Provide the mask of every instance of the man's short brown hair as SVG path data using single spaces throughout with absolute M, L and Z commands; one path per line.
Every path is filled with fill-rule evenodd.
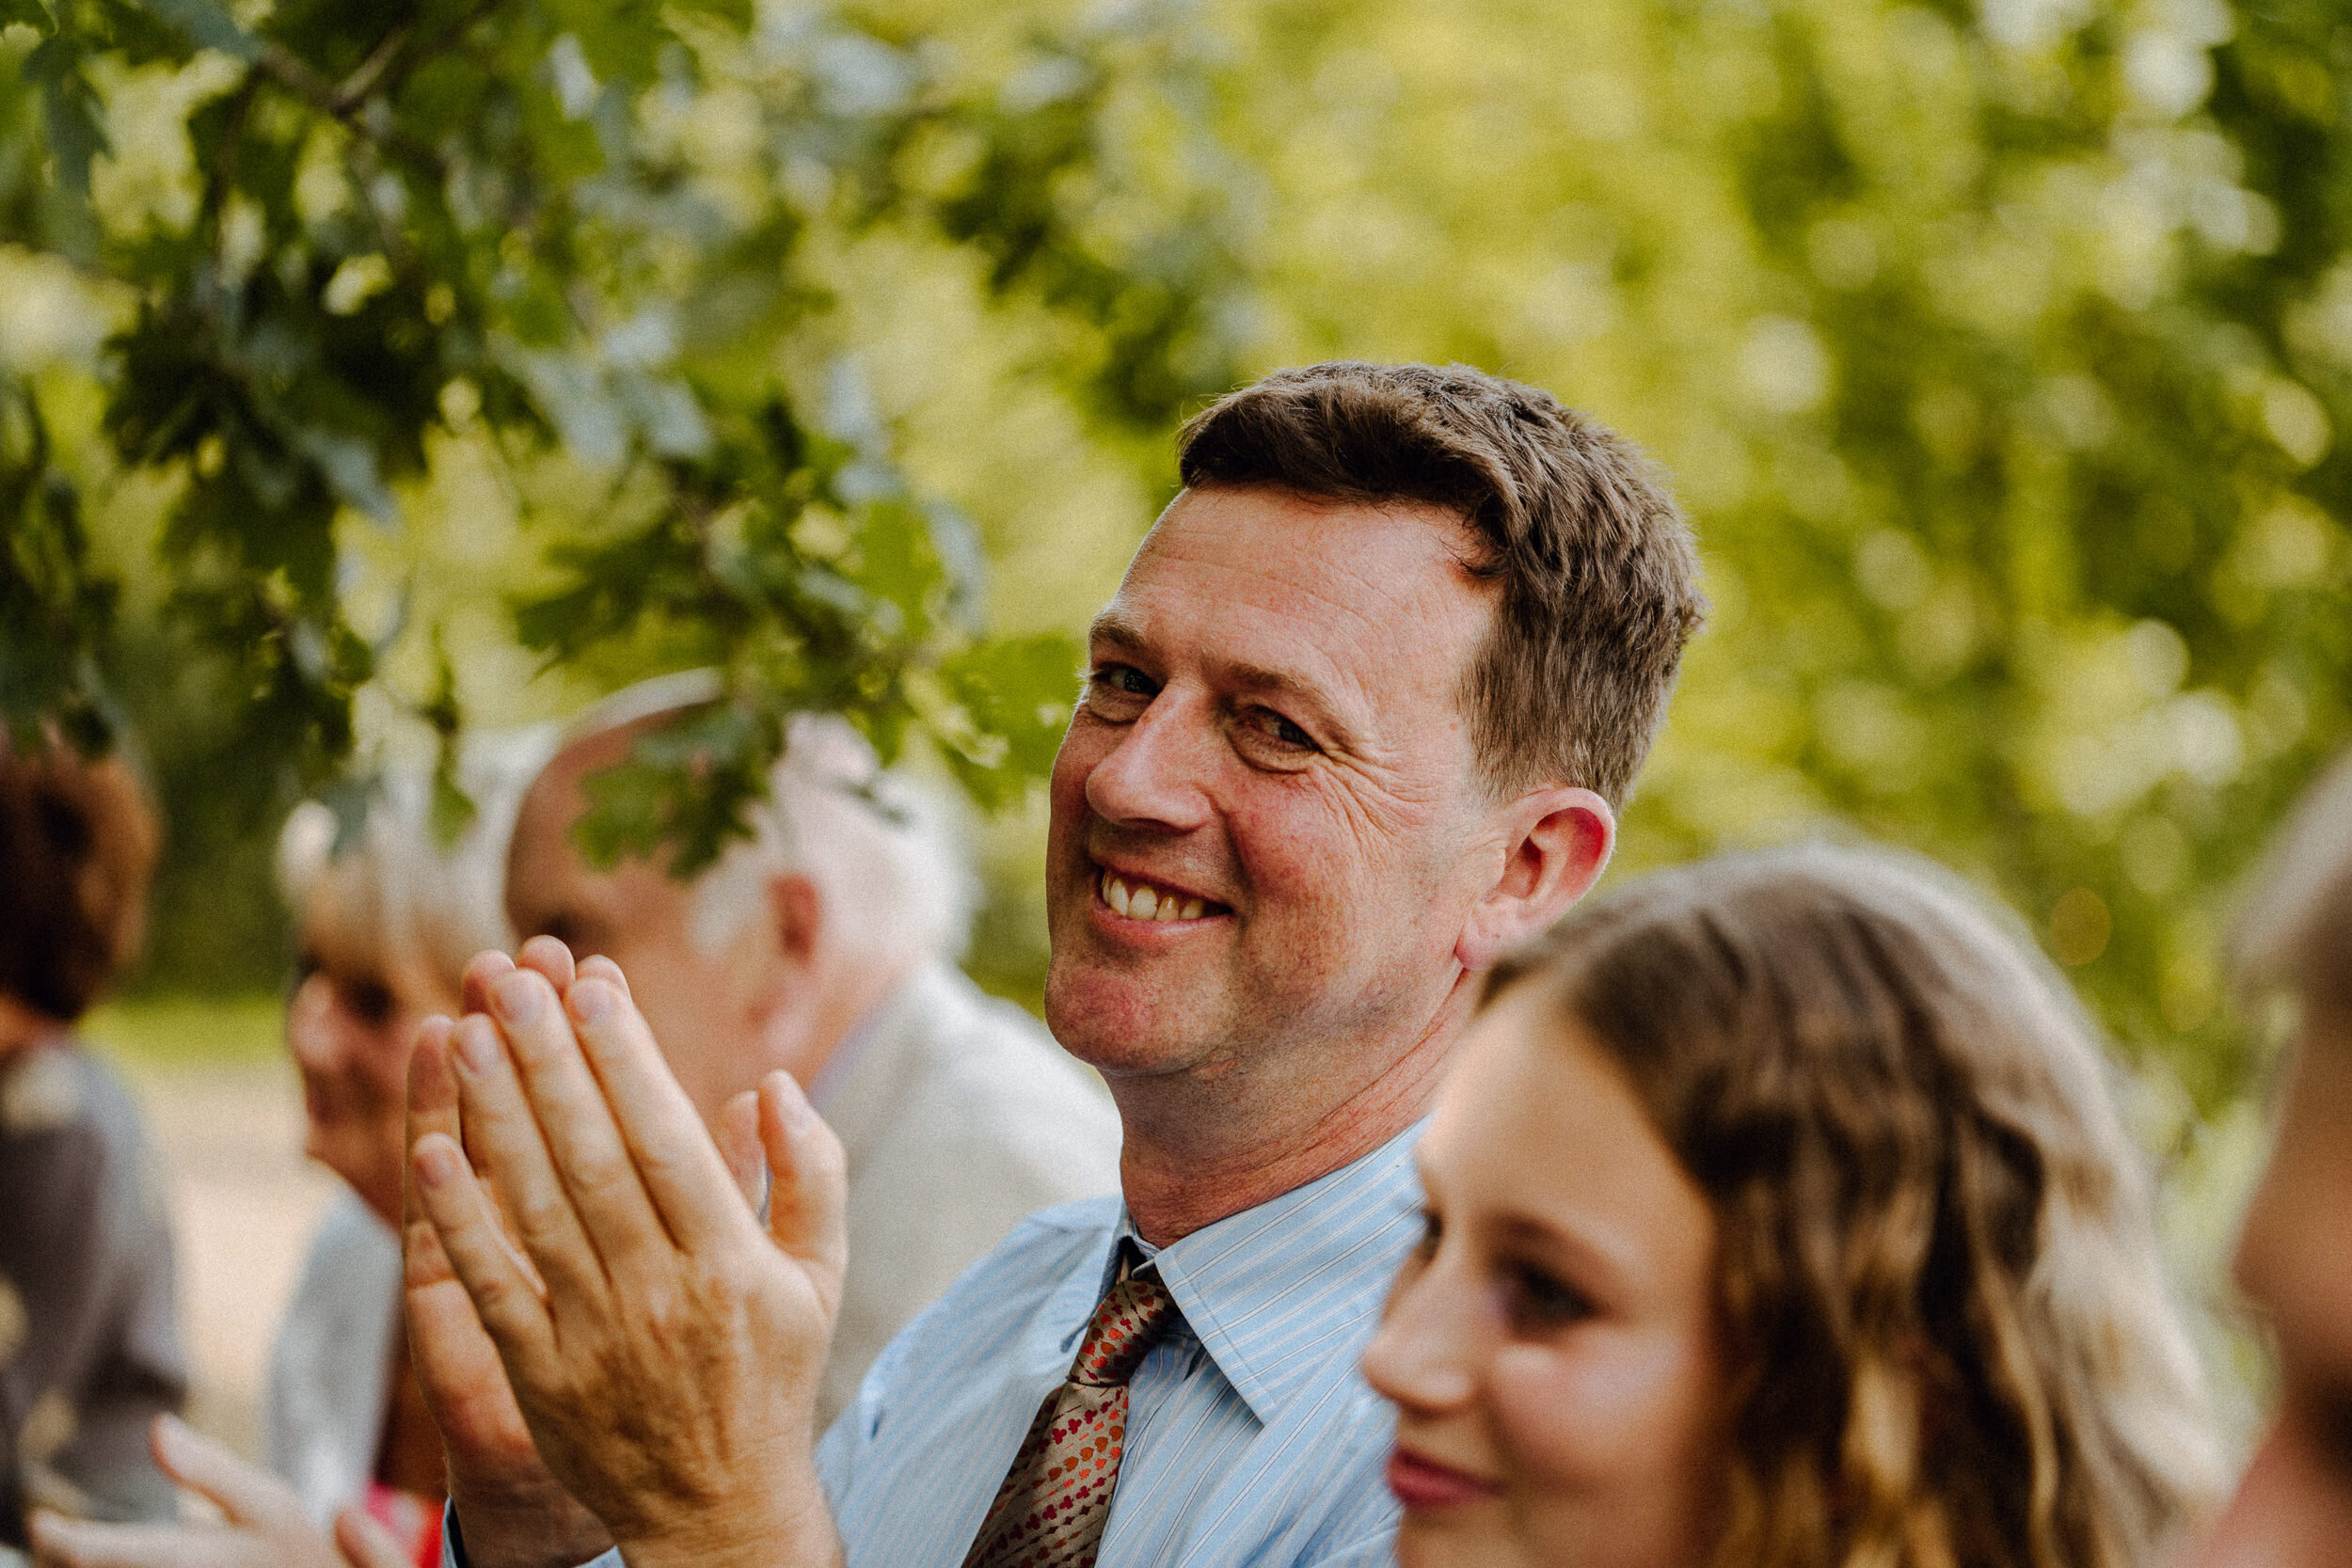
M 1661 724 L 1685 644 L 1704 616 L 1692 534 L 1655 467 L 1628 441 L 1535 388 L 1470 368 L 1339 361 L 1279 372 L 1223 399 L 1186 423 L 1180 438 L 1180 472 L 1186 487 L 1273 486 L 1315 498 L 1371 504 L 1409 499 L 1461 515 L 1483 548 L 1467 565 L 1502 588 L 1493 630 L 1467 675 L 1462 698 L 1486 779 L 1502 796 L 1549 784 L 1577 784 L 1622 803 Z
M 44 1017 L 72 1023 L 99 998 L 135 954 L 143 927 L 147 891 L 158 847 L 158 830 L 137 782 L 120 759 L 87 760 L 54 738 L 38 751 L 16 748 L 0 728 L 0 991 Z

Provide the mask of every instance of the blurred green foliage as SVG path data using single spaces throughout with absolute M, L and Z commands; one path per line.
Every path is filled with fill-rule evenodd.
M 1641 439 L 1673 472 L 1702 531 L 1716 609 L 1627 830 L 1628 869 L 1728 845 L 1853 827 L 1949 860 L 2019 908 L 2123 1040 L 2212 1108 L 2246 1083 L 2218 952 L 2233 885 L 2284 802 L 2352 726 L 2345 421 L 2352 417 L 2352 19 L 2323 0 L 1280 0 L 1074 9 L 1049 4 L 489 6 L 6 0 L 0 154 L 0 438 L 11 550 L 0 682 L 11 713 L 114 701 L 130 710 L 167 784 L 216 800 L 266 760 L 276 801 L 344 757 L 558 710 L 639 673 L 720 661 L 735 693 L 701 773 L 650 754 L 608 781 L 610 844 L 674 832 L 707 849 L 796 703 L 843 705 L 885 744 L 914 733 L 987 800 L 1013 798 L 1049 753 L 1078 626 L 1168 491 L 1174 419 L 1255 369 L 1333 355 L 1467 360 L 1547 386 Z M 986 830 L 996 887 L 977 967 L 1016 992 L 1037 970 L 1035 803 Z M 203 854 L 253 866 L 256 832 L 216 806 Z M 157 960 L 183 980 L 208 976 L 198 943 Z M 167 950 L 202 897 L 185 897 L 158 926 Z
M 77 1037 L 116 1058 L 144 1067 L 220 1067 L 231 1064 L 273 1063 L 283 1060 L 282 998 L 274 993 L 251 995 L 189 996 L 107 1002 L 88 1014 L 77 1028 Z
M 986 562 L 968 517 L 909 482 L 866 402 L 856 368 L 825 344 L 827 249 L 893 223 L 985 258 L 991 293 L 1026 288 L 1121 352 L 1070 374 L 1110 419 L 1166 420 L 1175 390 L 1143 365 L 1185 343 L 1216 252 L 1160 243 L 1182 207 L 1115 245 L 1082 244 L 1061 193 L 1122 179 L 1105 122 L 1123 82 L 1181 90 L 1187 76 L 1153 12 L 1025 33 L 997 70 L 964 74 L 920 32 L 726 0 L 662 6 L 304 0 L 227 8 L 212 0 L 8 0 L 0 8 L 0 230 L 17 272 L 103 319 L 83 346 L 92 423 L 78 464 L 52 440 L 40 373 L 13 352 L 0 417 L 0 481 L 12 552 L 0 636 L 5 717 L 21 736 L 59 720 L 87 747 L 120 731 L 116 582 L 88 559 L 82 498 L 135 486 L 145 524 L 161 634 L 214 673 L 199 747 L 234 763 L 164 783 L 245 798 L 244 826 L 373 760 L 365 728 L 417 730 L 437 749 L 440 819 L 463 822 L 453 758 L 466 710 L 445 619 L 398 579 L 368 584 L 357 531 L 407 532 L 443 438 L 470 439 L 545 531 L 538 581 L 514 584 L 510 634 L 548 665 L 709 662 L 726 693 L 692 756 L 643 754 L 602 779 L 588 841 L 600 855 L 673 845 L 682 872 L 708 863 L 742 825 L 796 708 L 845 712 L 890 760 L 918 734 L 982 803 L 1014 800 L 1050 756 L 1075 654 L 1059 632 L 992 642 L 980 609 Z M 428 668 L 394 675 L 404 651 Z
M 2176 0 L 1986 0 L 1981 6 L 1790 0 L 1776 4 L 1334 4 L 1267 8 L 1234 52 L 1287 65 L 1235 103 L 1236 138 L 1267 178 L 1265 359 L 1347 352 L 1461 357 L 1536 380 L 1632 431 L 1668 464 L 1699 522 L 1717 607 L 1625 835 L 1629 865 L 1847 823 L 1955 863 L 2020 908 L 2124 1040 L 2157 1053 L 2207 1105 L 2240 1087 L 2247 1061 L 2226 1022 L 2218 952 L 2232 885 L 2292 794 L 2347 732 L 2346 417 L 2352 417 L 2351 18 L 2337 5 Z

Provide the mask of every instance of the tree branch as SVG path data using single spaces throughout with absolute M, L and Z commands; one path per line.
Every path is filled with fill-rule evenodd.
M 404 25 L 392 29 L 373 52 L 334 90 L 334 99 L 345 112 L 355 108 L 374 89 L 407 40 L 409 29 Z

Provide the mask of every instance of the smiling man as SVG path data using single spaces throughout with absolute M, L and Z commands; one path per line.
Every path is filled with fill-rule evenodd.
M 476 961 L 466 1020 L 426 1029 L 412 1084 L 411 1324 L 452 1450 L 453 1506 L 477 1568 L 571 1561 L 594 1532 L 560 1502 L 567 1491 L 635 1568 L 673 1561 L 922 1565 L 1384 1562 L 1396 1514 L 1381 1479 L 1388 1421 L 1354 1367 L 1418 1223 L 1407 1148 L 1472 1006 L 1478 973 L 1562 913 L 1598 876 L 1701 609 L 1689 531 L 1645 463 L 1625 443 L 1534 389 L 1464 369 L 1339 363 L 1278 373 L 1203 412 L 1184 432 L 1182 493 L 1152 530 L 1090 637 L 1089 673 L 1050 784 L 1048 1021 L 1060 1045 L 1104 1075 L 1122 1117 L 1121 1196 L 1053 1209 L 1025 1222 L 893 1342 L 812 1457 L 812 1386 L 840 1291 L 838 1148 L 782 1075 L 723 1120 L 723 1159 L 666 1075 L 617 968 L 548 943 Z M 763 1149 L 775 1187 L 765 1234 L 736 1192 Z M 499 1236 L 485 1183 L 514 1220 L 520 1254 Z M 516 1398 L 487 1383 L 494 1345 Z

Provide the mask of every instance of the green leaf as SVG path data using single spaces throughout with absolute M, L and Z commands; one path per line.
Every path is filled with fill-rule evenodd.
M 32 27 L 45 38 L 52 36 L 57 31 L 57 19 L 46 0 L 0 0 L 0 25 L 21 23 Z
M 261 42 L 237 24 L 230 14 L 211 0 L 144 0 L 148 7 L 199 47 L 215 50 L 249 62 L 261 55 Z
M 24 60 L 24 75 L 41 89 L 45 130 L 57 182 L 74 201 L 87 201 L 89 194 L 89 166 L 96 156 L 112 150 L 102 123 L 102 108 L 81 68 L 81 53 L 66 34 L 57 34 L 44 40 Z

